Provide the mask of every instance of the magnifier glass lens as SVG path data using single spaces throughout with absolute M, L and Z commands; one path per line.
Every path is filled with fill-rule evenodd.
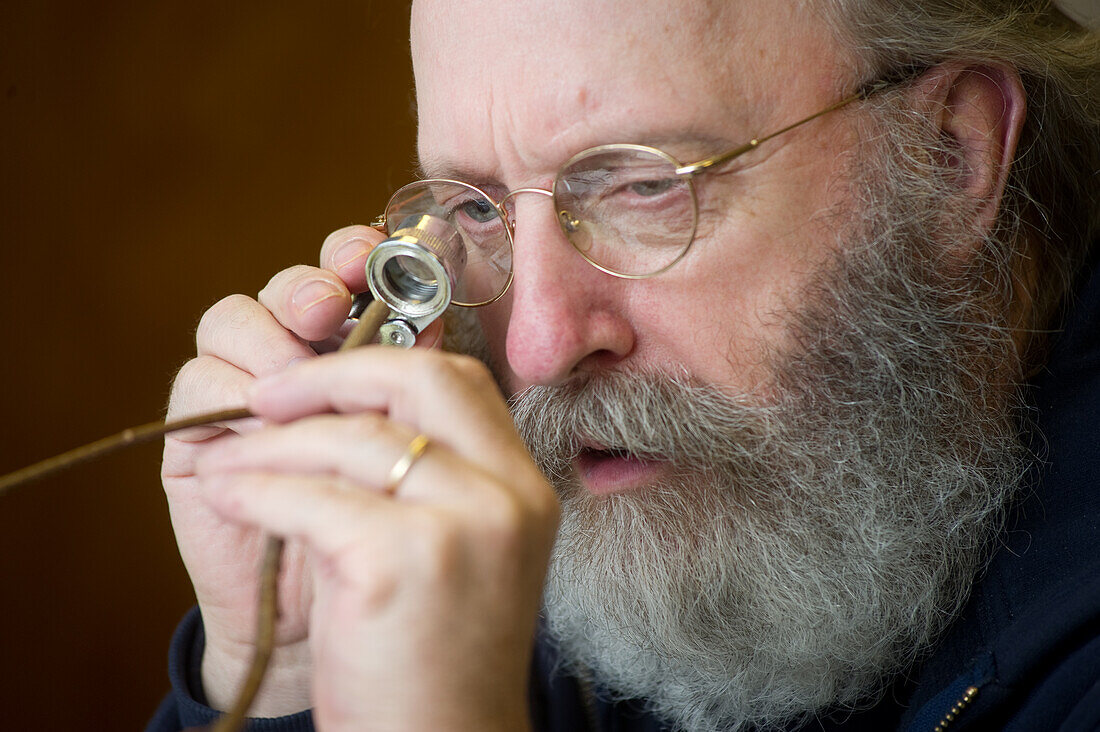
M 393 292 L 398 294 L 405 300 L 411 303 L 420 304 L 430 301 L 438 291 L 439 285 L 431 270 L 422 262 L 410 256 L 404 255 L 398 255 L 389 259 L 385 264 L 382 271 L 386 281 L 386 286 Z

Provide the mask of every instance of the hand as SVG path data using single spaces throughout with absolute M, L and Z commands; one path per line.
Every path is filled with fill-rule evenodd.
M 529 660 L 543 578 L 556 527 L 557 500 L 514 431 L 506 405 L 485 367 L 471 358 L 436 351 L 366 347 L 303 362 L 253 384 L 249 406 L 272 425 L 210 448 L 197 462 L 202 498 L 221 519 L 291 538 L 310 555 L 314 593 L 308 612 L 308 639 L 313 668 L 314 715 L 321 729 L 516 730 L 527 725 L 526 689 Z M 382 490 L 391 469 L 418 433 L 432 441 L 390 496 Z
M 197 356 L 182 367 L 173 387 L 167 418 L 174 419 L 244 404 L 249 386 L 257 377 L 277 372 L 298 359 L 314 359 L 317 350 L 332 350 L 350 307 L 352 293 L 366 290 L 364 267 L 367 252 L 384 236 L 368 227 L 349 227 L 329 235 L 321 250 L 322 268 L 293 267 L 276 275 L 259 295 L 259 302 L 239 294 L 216 303 L 202 318 L 197 333 Z M 202 501 L 193 469 L 198 456 L 211 446 L 260 427 L 257 420 L 248 420 L 217 428 L 199 428 L 166 438 L 162 475 L 181 555 L 192 579 L 203 616 L 207 640 L 203 663 L 204 688 L 212 707 L 227 709 L 245 674 L 251 656 L 262 536 L 256 529 L 226 522 Z M 281 613 L 274 659 L 253 711 L 276 716 L 309 707 L 308 615 L 312 589 L 302 547 L 291 542 L 286 549 L 280 585 Z M 420 340 L 429 344 L 433 338 L 430 328 Z

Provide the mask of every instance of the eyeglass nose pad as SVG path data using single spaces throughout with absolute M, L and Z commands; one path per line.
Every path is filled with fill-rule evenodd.
M 571 234 L 578 231 L 582 222 L 566 209 L 558 212 L 558 217 L 561 225 L 565 232 Z

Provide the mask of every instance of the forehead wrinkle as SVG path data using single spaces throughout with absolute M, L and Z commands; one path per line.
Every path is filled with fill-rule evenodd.
M 537 129 L 544 136 L 540 139 L 528 132 L 520 147 L 529 151 L 527 157 L 516 151 L 516 167 L 526 171 L 552 173 L 572 156 L 592 146 L 619 143 L 640 144 L 660 148 L 688 163 L 687 157 L 712 154 L 736 146 L 760 131 L 750 128 L 745 98 L 729 99 L 730 80 L 726 72 L 718 70 L 713 76 L 714 93 L 696 99 L 677 75 L 687 69 L 693 74 L 723 66 L 720 59 L 701 60 L 698 47 L 690 49 L 677 44 L 667 44 L 664 51 L 669 59 L 646 67 L 645 75 L 658 84 L 668 96 L 666 106 L 685 110 L 706 107 L 711 112 L 703 118 L 710 121 L 703 126 L 696 115 L 676 115 L 656 119 L 643 98 L 635 109 L 630 100 L 615 99 L 614 95 L 624 84 L 609 88 L 588 88 L 584 84 L 562 83 L 540 111 L 526 115 L 527 120 L 541 114 L 542 122 L 522 129 Z M 729 45 L 729 17 L 718 23 L 714 14 L 709 14 L 694 36 L 699 39 L 720 35 L 725 41 L 723 60 L 741 41 Z M 724 120 L 726 124 L 713 124 L 716 119 Z M 717 48 L 723 44 L 702 44 Z
M 512 185 L 523 186 L 545 184 L 556 171 L 577 149 L 569 145 L 569 140 L 578 138 L 578 131 L 589 127 L 591 117 L 599 107 L 594 94 L 585 86 L 565 77 L 551 84 L 549 79 L 544 78 L 538 94 L 512 94 L 505 97 L 499 107 L 504 111 L 493 119 L 494 148 L 504 178 Z
M 429 146 L 419 144 L 417 151 L 417 171 L 423 177 L 458 179 L 464 182 L 500 184 L 522 180 L 526 183 L 531 173 L 555 165 L 553 160 L 540 154 L 547 145 L 548 127 L 552 126 L 550 119 L 561 105 L 557 103 L 556 94 L 550 94 L 534 85 L 507 85 L 507 75 L 499 64 L 482 62 L 472 75 L 479 79 L 476 91 L 467 90 L 463 120 L 450 121 L 451 131 L 459 134 L 438 136 L 431 141 L 441 143 Z M 481 131 L 475 138 L 465 136 L 470 130 Z
M 799 25 L 784 12 L 770 12 L 748 32 L 740 3 L 720 1 L 688 4 L 691 12 L 670 22 L 667 10 L 632 1 L 630 21 L 606 35 L 613 14 L 606 7 L 593 17 L 595 21 L 574 27 L 570 43 L 603 49 L 602 54 L 573 64 L 568 53 L 531 65 L 531 54 L 547 45 L 545 23 L 523 25 L 504 55 L 479 53 L 463 57 L 462 106 L 435 109 L 436 124 L 462 128 L 430 139 L 435 148 L 422 150 L 421 173 L 519 186 L 538 185 L 537 176 L 550 176 L 567 158 L 589 146 L 619 142 L 647 144 L 666 149 L 684 162 L 698 150 L 702 157 L 772 131 L 773 123 L 787 123 L 787 115 L 774 100 L 781 99 L 792 105 L 792 92 L 806 76 L 819 77 L 818 71 L 802 70 L 783 45 L 765 41 Z M 663 108 L 641 93 L 629 95 L 630 86 L 657 90 Z M 648 40 L 653 47 L 651 56 L 638 56 L 635 41 Z M 439 60 L 437 81 L 454 73 L 454 66 Z M 446 34 L 437 42 L 459 44 L 454 35 Z M 608 75 L 617 68 L 624 75 L 612 84 Z M 608 0 L 610 7 L 624 4 L 626 0 Z M 791 82 L 776 84 L 776 75 Z M 586 87 L 589 76 L 597 83 Z
M 563 126 L 545 114 L 541 115 L 545 122 L 520 128 L 515 121 L 518 114 L 508 105 L 495 105 L 496 113 L 487 105 L 486 114 L 490 119 L 492 158 L 494 162 L 484 165 L 479 162 L 452 159 L 446 154 L 418 150 L 417 171 L 422 177 L 455 179 L 473 183 L 510 183 L 517 187 L 531 185 L 533 178 L 552 176 L 565 161 L 580 149 L 569 145 L 568 140 L 578 138 L 577 129 L 590 126 L 585 114 L 578 114 L 574 121 Z M 539 105 L 528 105 L 531 118 L 540 119 Z M 554 103 L 545 106 L 559 111 L 564 105 Z M 518 130 L 531 130 L 521 134 Z M 554 117 L 564 116 L 555 112 Z M 617 142 L 626 140 L 607 140 Z
M 467 162 L 448 159 L 446 155 L 418 154 L 416 171 L 419 177 L 452 179 L 472 183 L 500 183 L 504 177 L 525 180 L 530 172 L 554 173 L 571 157 L 585 149 L 599 145 L 622 143 L 646 145 L 666 152 L 682 164 L 696 163 L 698 159 L 722 153 L 741 144 L 754 135 L 763 134 L 762 130 L 748 130 L 742 119 L 731 120 L 728 129 L 714 133 L 698 129 L 693 126 L 655 127 L 650 126 L 637 130 L 625 130 L 619 135 L 610 135 L 594 132 L 587 118 L 583 117 L 563 129 L 559 130 L 543 142 L 538 157 L 531 156 L 523 157 L 516 151 L 513 156 L 514 161 L 508 168 L 516 171 L 512 176 L 502 176 L 497 167 L 480 168 Z

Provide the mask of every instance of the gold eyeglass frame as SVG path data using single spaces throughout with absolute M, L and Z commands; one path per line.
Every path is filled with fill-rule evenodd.
M 515 223 L 505 207 L 508 200 L 521 193 L 536 193 L 554 198 L 561 171 L 566 169 L 580 159 L 602 153 L 618 150 L 644 152 L 664 159 L 675 168 L 675 175 L 685 179 L 692 197 L 693 217 L 690 236 L 687 243 L 675 259 L 654 272 L 638 275 L 617 272 L 592 260 L 586 253 L 578 248 L 563 230 L 573 249 L 588 263 L 600 271 L 620 279 L 637 280 L 647 279 L 666 272 L 684 258 L 694 243 L 698 224 L 699 213 L 698 198 L 694 184 L 695 177 L 725 163 L 733 160 L 755 149 L 761 144 L 830 113 L 896 84 L 898 80 L 884 80 L 866 85 L 856 92 L 808 116 L 767 135 L 757 137 L 719 154 L 685 165 L 667 152 L 650 146 L 627 143 L 616 143 L 596 146 L 580 151 L 565 162 L 555 176 L 552 189 L 525 187 L 510 191 L 498 201 L 478 187 L 464 181 L 442 178 L 423 179 L 407 184 L 395 192 L 388 201 L 384 212 L 370 224 L 374 228 L 386 234 L 387 215 L 393 203 L 406 189 L 427 183 L 456 184 L 472 190 L 493 204 L 498 214 L 507 225 L 505 229 L 509 248 L 514 256 L 514 235 Z M 508 277 L 500 292 L 491 299 L 475 303 L 452 302 L 459 307 L 478 307 L 496 302 L 507 293 L 514 278 L 514 263 L 509 269 Z M 564 226 L 562 219 L 568 212 L 557 213 L 559 226 Z

